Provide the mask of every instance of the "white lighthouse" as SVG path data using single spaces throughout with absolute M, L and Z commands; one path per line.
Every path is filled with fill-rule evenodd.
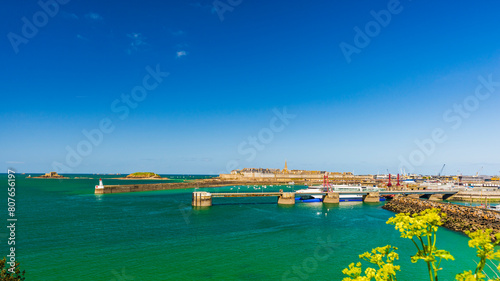
M 96 184 L 95 189 L 104 189 L 104 185 L 103 184 L 102 179 L 99 179 L 99 185 L 97 185 Z

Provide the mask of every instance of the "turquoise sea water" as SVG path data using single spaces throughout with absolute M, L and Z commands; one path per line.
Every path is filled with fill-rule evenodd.
M 412 264 L 409 257 L 416 253 L 411 241 L 399 238 L 399 233 L 384 222 L 394 214 L 381 208 L 382 204 L 364 204 L 360 202 L 346 202 L 334 207 L 326 207 L 319 203 L 299 203 L 294 206 L 277 206 L 275 198 L 214 199 L 214 206 L 204 209 L 193 209 L 190 204 L 192 190 L 181 190 L 101 195 L 94 195 L 94 185 L 98 184 L 98 175 L 70 175 L 94 179 L 25 179 L 26 175 L 17 175 L 16 214 L 18 220 L 16 230 L 16 254 L 29 280 L 279 280 L 340 280 L 344 277 L 341 272 L 349 263 L 358 261 L 358 255 L 375 247 L 390 244 L 399 247 L 400 264 L 404 270 L 398 280 L 429 280 L 424 263 Z M 440 228 L 438 247 L 449 250 L 457 260 L 452 262 L 442 262 L 441 280 L 453 280 L 456 273 L 475 267 L 473 249 L 468 248 L 466 236 Z M 256 192 L 294 189 L 286 186 L 252 187 L 243 186 L 205 189 L 211 191 Z M 0 233 L 1 255 L 6 257 L 8 248 L 6 226 Z M 7 202 L 7 177 L 4 173 L 0 178 L 4 191 L 0 191 L 1 202 Z M 104 184 L 127 183 L 123 181 L 108 179 L 114 176 L 103 176 Z M 7 204 L 4 203 L 3 220 L 7 226 Z

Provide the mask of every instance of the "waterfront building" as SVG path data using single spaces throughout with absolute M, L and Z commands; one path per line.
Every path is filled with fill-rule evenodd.
M 375 176 L 371 175 L 355 175 L 350 172 L 336 172 L 300 170 L 289 170 L 286 161 L 283 169 L 255 168 L 245 168 L 238 170 L 234 170 L 229 174 L 220 174 L 220 178 L 226 180 L 254 180 L 256 181 L 271 180 L 287 182 L 292 181 L 306 181 L 321 182 L 325 173 L 327 173 L 330 179 L 333 183 L 337 182 L 342 183 L 356 183 L 373 182 Z

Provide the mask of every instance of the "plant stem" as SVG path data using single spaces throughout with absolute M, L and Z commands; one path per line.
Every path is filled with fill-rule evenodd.
M 427 262 L 428 269 L 430 278 L 430 281 L 434 281 L 431 268 L 430 263 L 431 262 Z
M 413 237 L 411 240 L 414 244 L 416 247 L 419 252 L 420 250 L 420 249 L 417 244 L 413 239 Z

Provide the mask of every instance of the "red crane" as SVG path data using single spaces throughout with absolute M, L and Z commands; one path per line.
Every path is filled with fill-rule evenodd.
M 323 187 L 327 187 L 329 192 L 332 192 L 333 191 L 329 182 L 328 175 L 328 174 L 326 171 L 324 175 Z

